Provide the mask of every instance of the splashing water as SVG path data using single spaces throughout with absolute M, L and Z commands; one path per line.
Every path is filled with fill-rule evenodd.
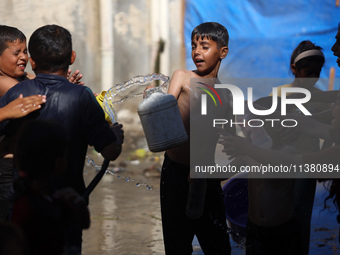
M 159 91 L 167 87 L 170 78 L 160 73 L 152 73 L 154 74 L 142 75 L 138 75 L 123 83 L 114 86 L 107 90 L 103 100 L 104 111 L 108 114 L 112 123 L 117 122 L 117 115 L 114 109 L 113 105 L 118 103 L 122 103 L 127 100 L 143 95 L 145 93 L 138 93 L 131 96 L 126 97 L 116 101 L 113 101 L 114 97 L 119 93 L 131 87 L 136 85 L 141 86 L 146 85 L 156 80 L 160 80 L 163 81 L 163 84 L 157 87 L 151 89 L 147 89 L 148 93 Z
M 87 163 L 92 165 L 93 166 L 94 166 L 96 171 L 100 171 L 102 166 L 95 163 L 93 159 L 92 159 L 88 156 L 86 154 Z M 106 172 L 110 171 L 111 172 L 119 172 L 119 169 L 118 168 L 115 168 L 111 169 L 107 169 Z
M 136 185 L 137 187 L 142 186 L 146 186 L 146 189 L 149 190 L 153 190 L 153 186 L 149 186 L 148 184 L 144 183 L 136 183 Z
M 101 168 L 101 166 L 96 164 L 94 161 L 94 159 L 93 161 L 90 157 L 86 156 L 87 162 L 88 163 L 93 165 L 98 172 Z
M 146 85 L 154 81 L 159 80 L 163 81 L 163 84 L 157 87 L 150 89 L 148 89 L 145 93 L 153 93 L 157 91 L 161 91 L 167 87 L 170 78 L 160 73 L 152 73 L 154 74 L 142 75 L 138 75 L 123 83 L 111 87 L 108 91 L 107 90 L 103 99 L 103 107 L 104 111 L 108 114 L 111 124 L 117 122 L 117 115 L 114 109 L 113 105 L 117 103 L 121 103 L 127 100 L 143 95 L 144 93 L 140 93 L 130 96 L 128 96 L 122 99 L 117 101 L 113 101 L 114 97 L 119 93 L 135 85 Z M 135 181 L 129 177 L 126 178 L 116 175 L 119 169 L 106 169 L 105 174 L 109 173 L 109 174 L 117 176 L 119 178 L 125 178 L 126 182 Z M 88 163 L 92 164 L 97 171 L 101 170 L 101 166 L 96 164 L 90 157 L 86 156 Z M 140 184 L 135 186 L 145 185 L 148 191 L 153 189 L 153 187 L 146 184 Z
M 123 179 L 127 182 L 135 182 L 135 180 L 129 177 L 126 177 L 118 175 L 117 172 L 118 172 L 116 168 L 112 168 L 114 169 L 107 169 L 105 173 L 106 174 L 110 174 L 118 178 L 119 179 Z M 86 156 L 87 160 L 87 164 L 88 163 L 94 166 L 97 171 L 99 171 L 101 168 L 101 166 L 96 164 L 93 159 L 92 159 L 88 156 Z M 137 182 L 136 185 L 137 187 L 144 186 L 145 186 L 147 190 L 153 190 L 153 186 L 149 186 L 147 183 L 143 183 Z
M 113 104 L 117 103 L 121 103 L 127 100 L 144 94 L 144 93 L 141 93 L 126 97 L 118 101 L 113 101 L 114 96 L 120 92 L 125 90 L 135 85 L 145 85 L 153 81 L 158 80 L 162 80 L 163 84 L 160 86 L 152 89 L 148 89 L 148 90 L 144 92 L 149 95 L 154 92 L 159 91 L 166 87 L 169 80 L 169 77 L 159 73 L 156 73 L 148 75 L 142 76 L 143 75 L 138 75 L 132 78 L 128 81 L 121 84 L 118 84 L 114 86 L 107 91 L 106 91 L 105 95 L 103 99 L 103 108 L 107 115 L 108 115 L 111 122 L 113 125 L 117 120 L 117 115 L 114 109 Z M 110 169 L 108 170 L 106 169 L 109 164 L 109 162 L 106 158 L 103 163 L 103 167 L 95 164 L 93 160 L 87 156 L 89 164 L 90 162 L 96 169 L 101 171 L 97 175 L 92 181 L 87 188 L 84 196 L 88 196 L 90 193 L 98 183 L 104 174 L 109 173 L 116 176 L 115 172 Z M 134 181 L 127 176 L 126 181 Z M 147 185 L 147 190 L 152 190 L 153 188 Z
M 224 224 L 223 224 L 217 219 L 215 219 L 214 222 L 215 225 L 217 225 L 229 234 L 229 235 L 236 236 L 239 241 L 237 242 L 240 249 L 245 250 L 246 248 L 246 236 L 245 238 L 244 234 L 241 234 L 236 231 L 230 227 L 228 223 L 226 227 Z

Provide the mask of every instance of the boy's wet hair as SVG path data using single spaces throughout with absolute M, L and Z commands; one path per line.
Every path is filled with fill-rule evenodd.
M 72 52 L 72 40 L 70 32 L 66 29 L 57 25 L 47 25 L 37 29 L 30 38 L 28 47 L 31 58 L 35 61 L 38 70 L 53 72 L 60 70 L 67 70 L 70 64 Z
M 226 46 L 228 46 L 229 41 L 229 37 L 228 30 L 222 25 L 216 22 L 207 22 L 201 24 L 194 28 L 191 35 L 191 40 L 193 40 L 195 35 L 197 41 L 200 38 L 205 38 L 210 39 L 216 42 L 217 42 L 218 49 L 219 48 Z
M 18 29 L 17 28 L 5 25 L 0 25 L 0 55 L 2 55 L 2 54 L 7 47 L 9 42 L 14 42 L 18 40 L 20 41 L 18 42 L 25 42 L 26 40 L 26 36 Z
M 297 69 L 300 70 L 309 66 L 312 64 L 319 64 L 321 68 L 325 63 L 325 59 L 323 55 L 313 55 L 303 58 L 295 63 Z M 319 46 L 315 45 L 315 44 L 308 40 L 303 40 L 305 41 L 300 42 L 298 46 L 296 47 L 291 56 L 290 64 L 293 64 L 297 56 L 303 52 L 310 50 L 317 50 L 322 51 L 323 49 Z

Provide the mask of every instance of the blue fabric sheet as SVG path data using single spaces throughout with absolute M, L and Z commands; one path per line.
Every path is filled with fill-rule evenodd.
M 303 40 L 310 40 L 323 48 L 326 62 L 321 74 L 323 78 L 329 77 L 330 68 L 335 67 L 336 77 L 340 77 L 340 69 L 337 65 L 336 58 L 330 49 L 334 43 L 340 19 L 340 8 L 335 6 L 335 0 L 288 0 L 284 1 L 266 0 L 238 0 L 234 1 L 218 0 L 186 0 L 186 4 L 184 28 L 184 33 L 186 52 L 186 63 L 189 70 L 195 69 L 191 56 L 191 33 L 194 28 L 201 23 L 210 21 L 219 22 L 228 29 L 230 38 L 228 56 L 222 63 L 219 74 L 220 77 L 256 78 L 260 77 L 283 78 L 292 77 L 289 64 L 291 55 L 296 46 Z M 317 87 L 327 90 L 328 84 L 318 82 Z M 334 89 L 339 89 L 340 84 L 335 83 Z

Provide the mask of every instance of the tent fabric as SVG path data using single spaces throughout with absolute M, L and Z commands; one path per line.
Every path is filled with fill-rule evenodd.
M 328 79 L 331 66 L 335 68 L 336 77 L 340 77 L 340 69 L 337 65 L 336 58 L 330 49 L 334 43 L 340 20 L 340 8 L 335 5 L 336 0 L 288 0 L 284 1 L 266 0 L 250 0 L 236 1 L 214 0 L 186 0 L 186 5 L 184 21 L 184 36 L 186 52 L 186 65 L 189 70 L 195 70 L 191 57 L 191 32 L 199 24 L 210 21 L 218 22 L 226 27 L 229 33 L 229 54 L 222 62 L 219 74 L 220 77 L 251 78 L 282 78 L 293 77 L 290 71 L 290 57 L 296 46 L 303 40 L 309 40 L 323 48 L 326 62 L 320 76 Z M 324 83 L 318 84 L 319 88 L 327 90 L 328 85 Z M 334 89 L 339 89 L 339 84 L 335 83 Z

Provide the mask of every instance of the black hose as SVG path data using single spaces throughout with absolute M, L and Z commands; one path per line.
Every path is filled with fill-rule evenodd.
M 104 159 L 103 163 L 101 167 L 101 169 L 94 178 L 88 186 L 85 191 L 83 195 L 84 198 L 87 199 L 91 193 L 100 181 L 104 175 L 105 174 L 110 162 L 110 160 Z

